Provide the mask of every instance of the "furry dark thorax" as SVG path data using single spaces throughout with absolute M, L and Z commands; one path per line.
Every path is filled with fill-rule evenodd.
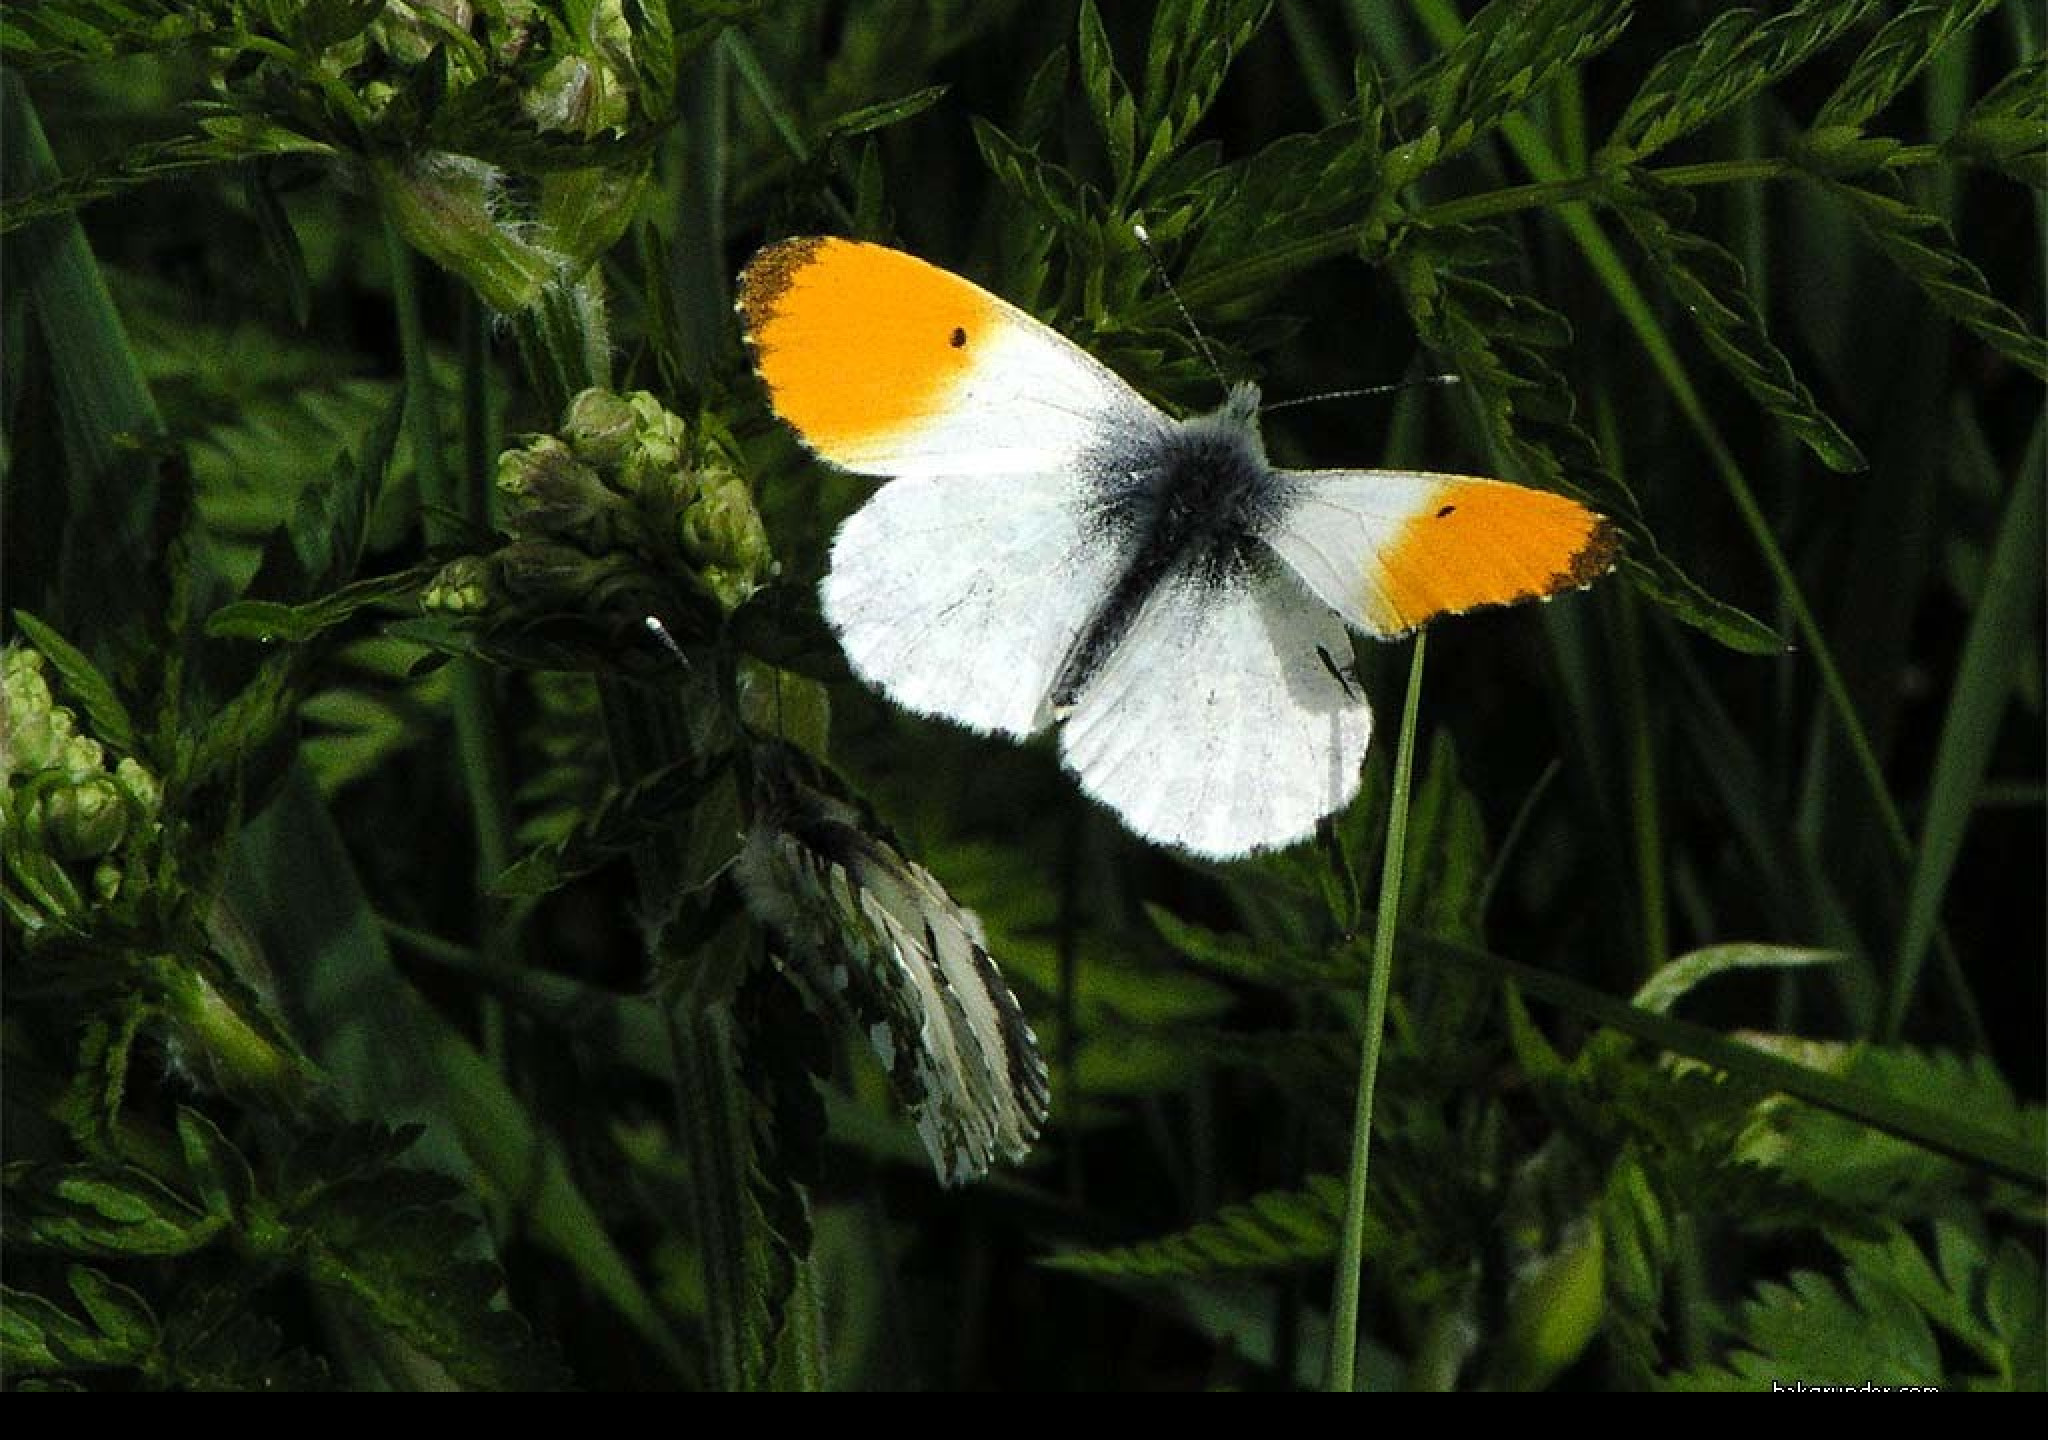
M 1194 584 L 1219 591 L 1239 587 L 1275 562 L 1262 539 L 1285 507 L 1286 483 L 1268 464 L 1257 425 L 1259 390 L 1248 384 L 1236 386 L 1219 410 L 1179 422 L 1141 448 L 1112 450 L 1095 457 L 1090 469 L 1095 496 L 1093 512 L 1103 538 L 1125 557 L 1121 576 L 1081 633 L 1062 666 L 1053 689 L 1054 711 L 1065 711 L 1116 650 L 1153 595 L 1166 584 Z

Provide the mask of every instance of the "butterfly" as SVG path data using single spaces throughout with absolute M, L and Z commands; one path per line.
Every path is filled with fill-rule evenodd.
M 1020 740 L 1058 724 L 1060 759 L 1082 788 L 1142 837 L 1204 857 L 1229 858 L 1298 841 L 1355 796 L 1372 725 L 1369 705 L 1345 674 L 1350 629 L 1396 638 L 1441 615 L 1583 588 L 1613 565 L 1619 538 L 1609 521 L 1568 497 L 1488 479 L 1406 471 L 1277 469 L 1265 459 L 1256 388 L 1237 385 L 1217 411 L 1182 419 L 1169 416 L 1072 341 L 974 283 L 902 251 L 841 238 L 801 237 L 763 247 L 740 275 L 737 309 L 770 404 L 812 452 L 836 468 L 887 480 L 836 534 L 821 603 L 855 673 L 905 709 Z

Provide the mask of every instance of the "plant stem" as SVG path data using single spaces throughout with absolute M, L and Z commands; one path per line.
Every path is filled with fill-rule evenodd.
M 1415 639 L 1394 768 L 1363 1034 L 1345 1218 L 1333 1300 L 1326 1390 L 1347 1393 L 1354 1390 L 1367 1177 L 1376 1074 L 1384 1025 L 1400 901 L 1407 818 L 1419 704 L 1427 637 L 1419 632 Z
M 487 521 L 488 418 L 485 414 L 481 307 L 472 297 L 464 304 L 463 385 L 463 454 L 460 474 L 452 477 L 442 455 L 442 427 L 417 278 L 417 262 L 394 223 L 387 218 L 384 227 L 403 365 L 407 427 L 421 502 L 421 523 L 429 547 L 454 539 L 456 518 L 478 525 Z M 476 844 L 475 883 L 480 944 L 491 954 L 502 954 L 503 907 L 489 898 L 491 882 L 510 864 L 512 844 L 507 773 L 488 674 L 479 660 L 463 657 L 452 664 L 451 720 Z M 501 1017 L 488 1001 L 483 1010 L 485 1049 L 495 1064 L 502 1059 Z
M 1180 281 L 1180 298 L 1192 308 L 1205 303 L 1220 303 L 1304 266 L 1351 252 L 1360 243 L 1357 227 L 1347 224 L 1264 249 L 1253 256 Z M 1608 180 L 1595 174 L 1532 182 L 1422 207 L 1409 217 L 1413 223 L 1435 227 L 1486 220 L 1533 209 L 1551 208 L 1595 199 Z M 1690 187 L 1779 179 L 1804 173 L 1795 161 L 1783 156 L 1651 168 L 1648 173 L 1663 184 Z M 1904 146 L 1884 159 L 1883 168 L 1891 172 L 1928 165 L 1941 159 L 1938 146 Z M 1134 319 L 1147 321 L 1169 317 L 1172 303 L 1163 298 L 1138 306 Z

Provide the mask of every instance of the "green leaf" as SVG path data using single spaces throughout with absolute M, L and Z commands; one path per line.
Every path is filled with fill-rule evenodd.
M 1030 213 L 1057 227 L 1070 229 L 1079 223 L 1082 211 L 1079 188 L 1070 175 L 1017 143 L 993 124 L 976 115 L 971 122 L 984 163 L 1002 186 Z
M 2000 0 L 1948 0 L 1947 4 L 1915 3 L 1883 25 L 1857 58 L 1844 79 L 1815 116 L 1810 128 L 1859 127 L 1884 107 L 1954 38 L 1996 7 Z
M 1669 1013 L 1677 1001 L 1706 980 L 1731 971 L 1762 969 L 1795 969 L 1839 963 L 1847 958 L 1842 952 L 1757 943 L 1716 945 L 1692 951 L 1665 964 L 1639 988 L 1632 1000 L 1637 1007 L 1659 1014 Z
M 1939 1269 L 1904 1231 L 1893 1229 L 1882 1242 L 1840 1242 L 1845 1267 L 1834 1277 L 1811 1271 L 1795 1272 L 1785 1284 L 1763 1284 L 1743 1308 L 1732 1352 L 1720 1364 L 1678 1373 L 1667 1382 L 1678 1389 L 1757 1389 L 1776 1384 L 1849 1390 L 1904 1386 L 2007 1389 L 2040 1373 L 2041 1298 L 2040 1265 L 2011 1243 L 1993 1257 L 1980 1238 L 1956 1226 L 1937 1227 Z M 1960 1373 L 1945 1363 L 1936 1328 L 1988 1363 L 1986 1371 Z M 1995 1276 L 2008 1286 L 1995 1315 L 1984 1299 Z
M 2017 1184 L 2038 1189 L 2048 1184 L 2039 1167 L 2039 1142 L 2002 1133 L 1963 1116 L 1948 1116 L 1907 1098 L 1895 1096 L 1674 1017 L 1659 1015 L 1551 972 L 1429 937 L 1403 936 L 1421 962 L 1439 961 L 1468 967 L 1514 981 L 1524 992 L 1559 1005 L 1575 1014 L 1677 1054 L 1701 1061 L 1756 1089 L 1780 1091 L 1859 1124 L 1881 1130 L 1936 1153 L 1953 1157 Z
M 2025 319 L 1992 295 L 1985 275 L 1953 248 L 1954 238 L 1943 219 L 1900 198 L 1859 186 L 1825 180 L 1826 189 L 1845 203 L 1874 246 L 1921 288 L 1936 306 L 1993 348 L 2039 379 L 2048 379 L 2048 341 L 2031 331 Z
M 721 755 L 708 764 L 684 760 L 645 776 L 630 786 L 608 793 L 562 842 L 523 857 L 494 880 L 492 892 L 503 897 L 538 897 L 629 853 L 636 846 L 671 830 L 676 816 L 704 797 L 729 768 L 729 756 Z
M 951 87 L 941 84 L 922 88 L 892 100 L 866 105 L 842 115 L 827 123 L 822 132 L 823 139 L 842 139 L 863 135 L 898 124 L 928 110 L 946 96 Z
M 162 0 L 40 0 L 34 5 L 12 6 L 0 26 L 0 54 L 10 67 L 29 72 L 129 54 L 172 52 L 199 44 L 224 23 L 233 24 L 231 7 L 214 0 L 196 4 Z
M 1429 125 L 1441 136 L 1441 146 L 1431 159 L 1437 163 L 1464 151 L 1499 127 L 1506 117 L 1538 97 L 1567 70 L 1582 64 L 1614 44 L 1630 21 L 1634 0 L 1493 0 L 1473 17 L 1452 49 L 1411 81 L 1407 89 L 1422 91 Z
M 1274 1273 L 1329 1260 L 1335 1255 L 1345 1201 L 1344 1181 L 1335 1175 L 1315 1175 L 1299 1190 L 1265 1192 L 1242 1204 L 1225 1207 L 1211 1219 L 1172 1234 L 1128 1246 L 1063 1252 L 1041 1261 L 1046 1267 L 1093 1276 L 1153 1280 L 1205 1277 L 1234 1272 Z
M 136 745 L 134 723 L 110 681 L 87 657 L 44 622 L 25 610 L 14 609 L 12 618 L 38 652 L 47 659 L 60 677 L 65 696 L 84 710 L 92 735 L 114 750 L 133 755 Z
M 1741 609 L 1707 593 L 1659 552 L 1647 562 L 1625 553 L 1619 567 L 1635 587 L 1676 618 L 1734 651 L 1753 655 L 1781 655 L 1791 648 L 1777 631 Z
M 17 277 L 4 299 L 11 316 L 35 323 L 46 353 L 63 459 L 64 488 L 32 492 L 10 487 L 10 507 L 16 515 L 32 513 L 43 536 L 48 599 L 38 600 L 41 612 L 78 644 L 91 650 L 130 613 L 109 614 L 113 598 L 135 596 L 138 568 L 146 574 L 157 550 L 151 532 L 161 490 L 145 448 L 164 428 L 101 274 L 75 218 L 60 215 L 25 229 L 8 241 L 10 272 Z M 20 76 L 10 71 L 0 78 L 4 166 L 0 166 L 0 190 L 12 196 L 57 177 L 55 162 Z M 9 583 L 18 586 L 27 578 L 16 571 Z
M 1906 1218 L 1937 1213 L 1977 1182 L 1965 1167 L 1896 1136 L 1792 1100 L 1777 1097 L 1758 1106 L 1738 1143 L 1744 1159 L 1776 1170 L 1809 1189 L 1869 1214 Z M 1842 1047 L 1782 1041 L 1780 1047 L 1874 1095 L 1908 1103 L 1934 1116 L 2002 1139 L 2019 1151 L 2041 1152 L 2048 1143 L 2048 1115 L 2040 1106 L 2021 1104 L 1995 1066 L 1985 1057 L 1878 1046 Z M 2000 1196 L 1998 1207 L 2026 1212 L 2032 1201 L 2023 1189 Z
M 1867 469 L 1867 461 L 1841 428 L 1822 412 L 1781 351 L 1771 341 L 1745 272 L 1733 254 L 1707 238 L 1682 227 L 1692 207 L 1690 195 L 1660 183 L 1641 170 L 1614 173 L 1605 194 L 1709 348 L 1732 376 L 1832 469 L 1845 472 Z
M 117 196 L 159 181 L 282 155 L 309 155 L 333 158 L 334 148 L 282 127 L 253 121 L 244 124 L 211 126 L 200 133 L 133 145 L 114 158 L 84 166 L 70 174 L 53 178 L 10 195 L 5 215 L 0 215 L 0 236 Z M 276 201 L 257 182 L 248 190 L 267 243 L 282 238 L 272 230 L 282 211 L 271 212 Z M 286 267 L 287 282 L 296 286 L 299 279 Z
M 1120 148 L 1117 140 L 1116 107 L 1123 88 L 1116 74 L 1113 54 L 1101 16 L 1094 0 L 1082 0 L 1078 18 L 1077 50 L 1082 90 L 1097 128 L 1112 156 L 1113 166 L 1121 149 L 1122 165 L 1112 171 L 1120 185 L 1128 172 L 1131 147 L 1127 136 Z
M 200 1213 L 146 1172 L 127 1166 L 10 1164 L 6 1170 L 7 1209 L 4 1223 L 8 1241 L 67 1255 L 106 1258 L 125 1256 L 169 1256 L 189 1253 L 210 1243 L 222 1227 L 220 1219 Z
M 1357 955 L 1346 952 L 1340 957 L 1309 947 L 1284 947 L 1245 936 L 1212 931 L 1183 920 L 1157 904 L 1146 903 L 1146 913 L 1167 943 L 1179 954 L 1218 974 L 1268 985 L 1319 987 L 1363 984 L 1363 967 Z
M 2024 63 L 1994 86 L 1968 113 L 1942 149 L 1946 152 L 1975 163 L 1991 166 L 2034 188 L 2048 188 L 2048 56 L 2038 56 Z
M 211 637 L 247 639 L 266 643 L 305 644 L 369 607 L 397 602 L 412 596 L 439 568 L 430 564 L 405 571 L 357 580 L 317 599 L 297 605 L 267 600 L 239 600 L 219 608 L 206 619 L 206 633 Z
M 182 1107 L 178 1116 L 178 1132 L 187 1169 L 209 1217 L 247 1229 L 251 1222 L 251 1204 L 256 1194 L 256 1180 L 245 1158 L 208 1118 L 189 1107 Z
M 1233 63 L 1256 36 L 1271 13 L 1272 0 L 1166 0 L 1153 10 L 1144 87 L 1132 123 L 1147 139 L 1125 196 L 1133 198 L 1144 191 L 1188 140 L 1215 101 Z
M 0 1292 L 0 1360 L 14 1373 L 47 1373 L 78 1370 L 142 1367 L 152 1359 L 160 1331 L 148 1304 L 135 1292 L 88 1267 L 72 1266 L 66 1276 L 73 1296 L 85 1312 L 84 1319 L 42 1297 L 9 1289 Z
M 1607 157 L 1623 163 L 1648 156 L 1709 122 L 1806 61 L 1856 23 L 1872 8 L 1871 0 L 1805 0 L 1771 14 L 1741 9 L 1718 14 L 1699 38 L 1668 53 L 1657 62 L 1616 125 L 1607 147 Z

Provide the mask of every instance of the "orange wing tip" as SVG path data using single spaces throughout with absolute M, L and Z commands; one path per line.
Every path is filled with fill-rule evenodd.
M 1610 521 L 1567 497 L 1497 481 L 1450 478 L 1406 525 L 1384 562 L 1382 580 L 1390 630 L 1409 631 L 1439 615 L 1548 598 L 1567 590 L 1586 588 L 1612 568 L 1620 552 L 1621 533 Z
M 812 449 L 834 463 L 856 465 L 942 416 L 982 354 L 983 344 L 1001 323 L 1000 303 L 961 277 L 900 251 L 869 243 L 826 237 L 804 237 L 770 244 L 742 272 L 737 303 L 759 375 L 776 410 Z
M 1585 589 L 1613 570 L 1619 559 L 1622 548 L 1622 532 L 1607 517 L 1588 511 L 1593 525 L 1584 543 L 1564 570 L 1552 577 L 1552 584 L 1545 598 L 1568 589 Z
M 772 321 L 783 298 L 794 286 L 798 274 L 816 262 L 821 250 L 831 242 L 823 237 L 806 236 L 789 238 L 766 245 L 750 260 L 741 275 L 735 308 L 743 318 L 750 342 L 755 342 L 759 331 Z

